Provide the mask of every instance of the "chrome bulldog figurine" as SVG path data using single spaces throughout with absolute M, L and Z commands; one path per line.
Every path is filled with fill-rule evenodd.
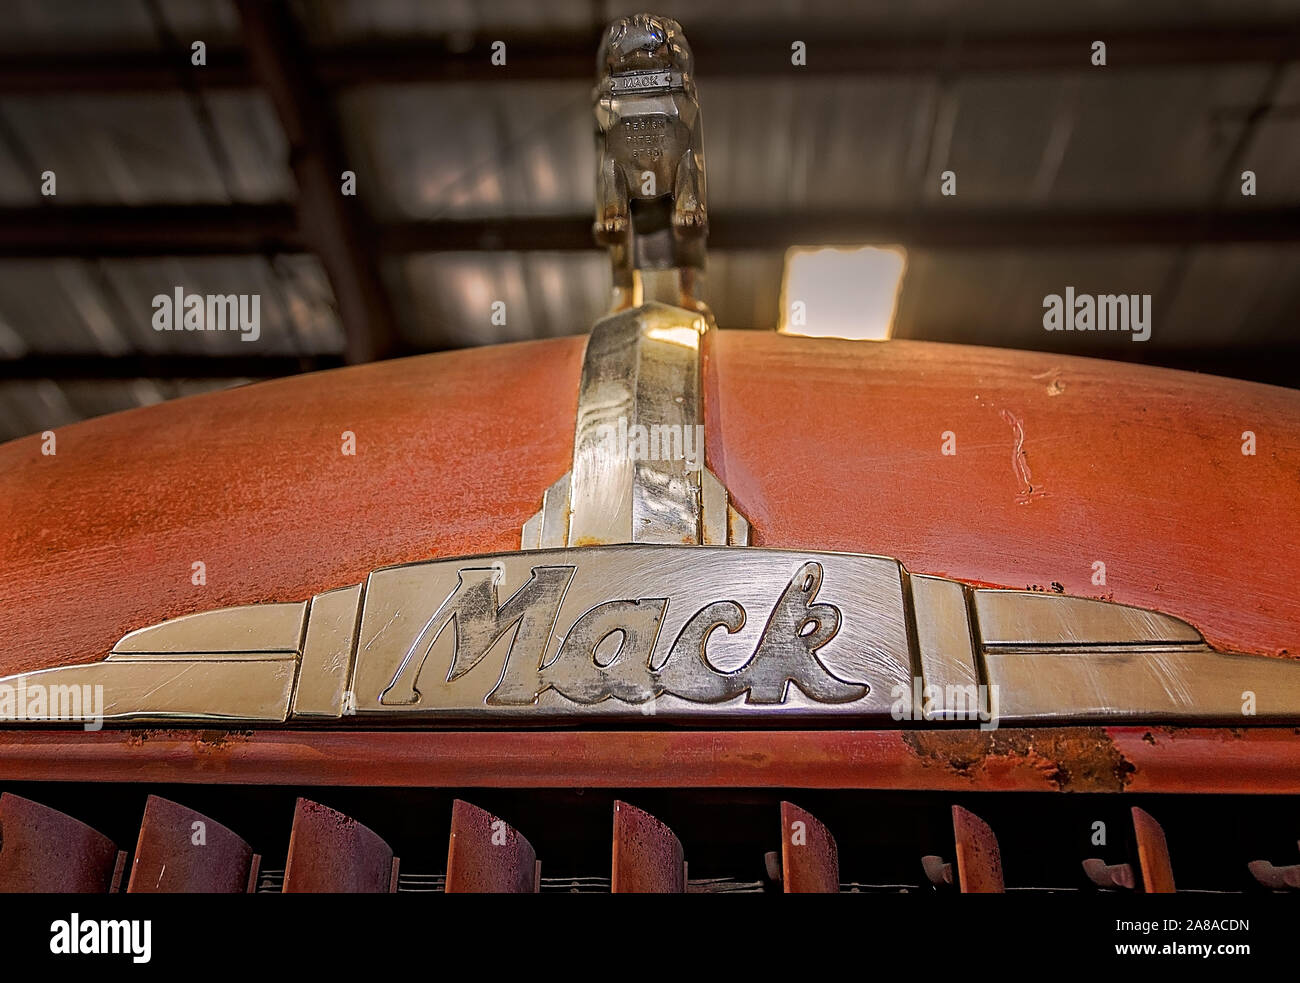
M 701 117 L 693 74 L 693 56 L 679 24 L 672 19 L 639 13 L 610 24 L 598 54 L 598 82 L 594 93 L 598 158 L 595 237 L 610 249 L 616 291 L 631 290 L 634 270 L 703 269 L 707 223 Z

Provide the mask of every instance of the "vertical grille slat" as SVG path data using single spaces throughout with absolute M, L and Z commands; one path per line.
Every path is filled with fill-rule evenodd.
M 540 888 L 541 865 L 531 844 L 524 836 L 500 818 L 463 800 L 456 799 L 453 804 L 445 886 L 446 893 L 537 893 Z
M 284 893 L 393 893 L 397 886 L 399 862 L 390 846 L 369 828 L 341 813 L 305 798 L 299 798 L 296 804 L 282 888 Z
M 957 876 L 960 892 L 965 893 L 1004 893 L 1005 889 L 1000 849 L 995 835 L 990 826 L 972 812 L 954 804 L 952 811 L 956 851 Z
M 142 820 L 127 888 L 127 893 L 247 893 L 255 889 L 260 859 L 245 841 L 223 825 L 179 804 L 155 795 L 149 795 Z
M 0 892 L 111 893 L 118 890 L 126 856 L 111 839 L 84 823 L 64 813 L 34 801 L 6 792 L 0 798 Z
M 1145 893 L 1174 893 L 1176 889 L 1165 833 L 1160 824 L 1148 813 L 1137 807 L 1131 809 L 1143 884 Z
M 614 818 L 611 889 L 613 893 L 685 893 L 687 884 L 684 852 L 680 841 L 669 827 L 650 814 L 623 801 L 615 801 Z
M 840 873 L 838 849 L 835 839 L 827 828 L 810 813 L 787 801 L 781 801 L 780 808 L 782 833 L 781 870 L 784 893 L 837 893 L 840 889 Z

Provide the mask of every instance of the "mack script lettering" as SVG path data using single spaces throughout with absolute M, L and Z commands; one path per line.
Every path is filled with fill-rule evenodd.
M 707 645 L 718 628 L 735 635 L 744 625 L 748 614 L 738 602 L 724 599 L 705 604 L 684 624 L 665 656 L 655 665 L 654 654 L 670 600 L 666 598 L 612 599 L 590 607 L 570 626 L 553 658 L 544 663 L 561 605 L 577 568 L 567 565 L 533 567 L 530 579 L 502 604 L 498 597 L 498 573 L 491 567 L 460 569 L 456 589 L 439 605 L 407 651 L 378 701 L 385 706 L 410 705 L 420 701 L 419 681 L 431 651 L 442 635 L 451 632 L 453 651 L 445 681 L 450 684 L 475 668 L 499 642 L 509 646 L 499 682 L 485 698 L 488 705 L 530 705 L 549 689 L 574 702 L 589 705 L 612 699 L 639 705 L 667 693 L 693 702 L 720 703 L 745 694 L 748 704 L 784 703 L 791 684 L 819 703 L 844 703 L 864 698 L 870 687 L 836 678 L 821 662 L 816 653 L 840 630 L 841 612 L 833 605 L 815 601 L 824 575 L 821 564 L 809 560 L 801 565 L 773 606 L 753 654 L 740 668 L 721 671 L 708 660 Z

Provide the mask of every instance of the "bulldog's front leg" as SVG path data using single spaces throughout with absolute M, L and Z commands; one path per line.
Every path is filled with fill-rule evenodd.
M 621 168 L 617 167 L 613 156 L 605 152 L 601 159 L 597 181 L 597 203 L 594 231 L 597 241 L 604 245 L 614 245 L 622 242 L 629 228 L 629 206 L 627 185 Z
M 703 232 L 707 225 L 707 213 L 703 187 L 703 177 L 693 150 L 687 150 L 678 163 L 675 175 L 674 202 L 672 221 L 675 228 L 684 232 Z

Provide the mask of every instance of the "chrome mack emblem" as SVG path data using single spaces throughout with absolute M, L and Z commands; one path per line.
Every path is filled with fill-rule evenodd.
M 104 721 L 337 721 L 349 717 L 454 725 L 465 721 L 565 723 L 661 716 L 664 720 L 803 719 L 895 727 L 946 721 L 987 722 L 963 711 L 962 695 L 992 690 L 1000 722 L 1243 721 L 1242 693 L 1251 693 L 1249 722 L 1300 722 L 1300 666 L 1288 660 L 1217 652 L 1189 624 L 1164 614 L 1085 598 L 971 587 L 942 578 L 910 574 L 895 559 L 854 554 L 728 547 L 633 544 L 528 551 L 382 567 L 361 583 L 322 593 L 306 601 L 234 607 L 190 615 L 129 633 L 103 661 L 0 679 L 0 686 L 102 685 Z
M 679 588 L 666 596 L 610 599 L 589 606 L 580 599 L 586 587 L 581 582 L 567 606 L 564 602 L 578 571 L 577 564 L 533 566 L 528 581 L 502 604 L 499 599 L 499 567 L 458 567 L 458 584 L 419 631 L 377 700 L 380 707 L 419 707 L 427 698 L 436 702 L 440 687 L 450 688 L 475 671 L 498 643 L 506 645 L 501 668 L 494 663 L 469 686 L 478 691 L 491 686 L 482 702 L 492 706 L 532 706 L 547 690 L 582 706 L 610 700 L 639 705 L 667 694 L 695 703 L 717 704 L 742 696 L 751 704 L 784 704 L 791 684 L 807 697 L 823 703 L 845 703 L 863 698 L 871 687 L 839 678 L 818 660 L 817 652 L 840 632 L 841 614 L 835 606 L 815 602 L 824 574 L 820 562 L 803 562 L 769 608 L 763 627 L 742 665 L 722 670 L 711 661 L 707 643 L 719 628 L 731 636 L 743 631 L 749 618 L 744 605 L 730 598 L 709 601 Z M 450 659 L 429 657 L 443 635 L 448 635 Z M 560 631 L 557 624 L 561 607 L 582 612 Z M 421 676 L 427 671 L 432 685 L 421 688 Z M 679 609 L 689 615 L 677 629 Z
M 548 688 L 576 703 L 596 703 L 611 699 L 640 704 L 667 693 L 698 703 L 718 703 L 743 694 L 749 703 L 783 703 L 790 683 L 815 700 L 832 704 L 866 697 L 867 687 L 836 679 L 815 655 L 840 630 L 840 611 L 812 601 L 822 581 L 822 565 L 806 562 L 780 594 L 750 658 L 737 670 L 721 671 L 709 661 L 705 643 L 718 627 L 733 635 L 746 625 L 745 609 L 733 601 L 711 601 L 690 616 L 662 658 L 654 658 L 668 607 L 668 597 L 607 600 L 583 612 L 565 633 L 553 658 L 543 664 L 552 626 L 577 566 L 533 567 L 532 577 L 503 605 L 498 600 L 497 571 L 480 567 L 459 570 L 460 583 L 424 626 L 379 700 L 384 707 L 420 703 L 419 676 L 431 650 L 446 628 L 453 633 L 451 667 L 442 681 L 452 683 L 474 669 L 503 637 L 511 634 L 501 678 L 484 700 L 491 705 L 529 706 Z

